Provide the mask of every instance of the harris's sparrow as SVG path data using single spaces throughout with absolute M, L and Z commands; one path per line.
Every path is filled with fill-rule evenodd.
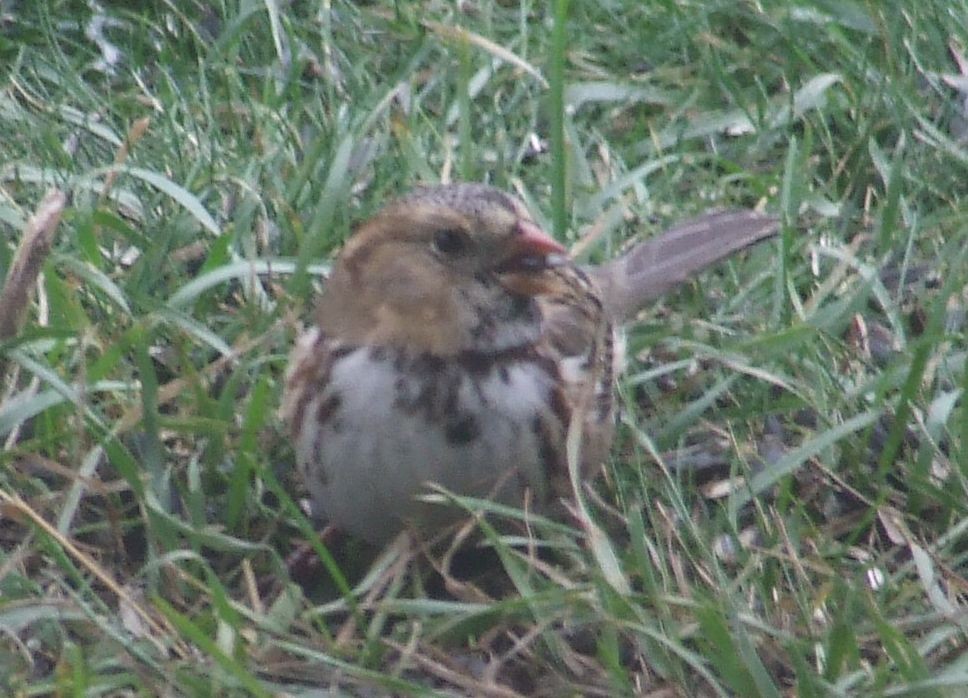
M 591 474 L 605 456 L 613 437 L 615 376 L 620 369 L 615 328 L 656 296 L 724 257 L 776 232 L 776 220 L 749 210 L 708 214 L 639 244 L 610 263 L 587 268 L 570 262 L 564 247 L 540 229 L 520 200 L 486 184 L 457 184 L 419 188 L 387 206 L 354 233 L 335 262 L 309 328 L 300 336 L 289 361 L 282 411 L 315 512 L 343 531 L 373 542 L 383 542 L 410 524 L 424 530 L 460 516 L 454 508 L 420 499 L 430 481 L 452 492 L 520 506 L 527 496 L 539 508 L 568 495 L 570 489 L 565 450 L 566 435 L 575 414 L 582 428 L 582 472 Z

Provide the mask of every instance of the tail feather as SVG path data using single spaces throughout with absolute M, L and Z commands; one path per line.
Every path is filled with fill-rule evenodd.
M 779 226 L 776 218 L 750 210 L 735 210 L 708 213 L 676 225 L 655 237 L 635 245 L 625 254 L 605 264 L 587 270 L 602 290 L 605 304 L 612 316 L 621 320 L 630 318 L 649 302 L 676 286 L 694 277 L 697 273 L 730 255 L 777 233 Z

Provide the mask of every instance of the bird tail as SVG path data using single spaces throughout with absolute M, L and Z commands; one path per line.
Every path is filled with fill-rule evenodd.
M 707 213 L 679 224 L 650 239 L 637 244 L 621 257 L 587 270 L 601 288 L 607 309 L 617 320 L 629 319 L 648 303 L 677 285 L 690 279 L 697 273 L 730 255 L 777 233 L 779 227 L 777 218 L 750 210 L 733 210 Z

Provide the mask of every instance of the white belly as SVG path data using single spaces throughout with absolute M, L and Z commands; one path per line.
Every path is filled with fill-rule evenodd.
M 517 360 L 488 371 L 468 371 L 455 362 L 398 362 L 363 348 L 353 350 L 334 363 L 327 386 L 307 402 L 301 414 L 304 422 L 295 451 L 319 515 L 350 533 L 378 543 L 393 536 L 407 520 L 426 526 L 449 520 L 460 514 L 451 506 L 418 502 L 414 497 L 427 491 L 425 484 L 432 481 L 457 494 L 491 498 L 504 503 L 520 504 L 528 487 L 538 503 L 547 499 L 544 459 L 548 458 L 547 431 L 542 434 L 538 421 L 553 419 L 548 407 L 554 379 L 544 370 Z M 326 414 L 322 430 L 307 428 L 306 421 L 315 419 L 321 410 Z

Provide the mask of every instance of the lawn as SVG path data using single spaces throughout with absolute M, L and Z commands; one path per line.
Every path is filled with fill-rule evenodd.
M 968 690 L 968 1 L 697 0 L 320 2 L 90 2 L 0 2 L 0 378 L 0 692 L 4 695 L 339 695 L 964 696 Z M 782 233 L 666 296 L 629 326 L 618 440 L 584 500 L 596 528 L 534 518 L 526 529 L 495 525 L 518 514 L 479 504 L 477 530 L 460 549 L 399 541 L 380 551 L 353 540 L 319 541 L 277 412 L 287 355 L 335 254 L 356 223 L 417 182 L 483 180 L 513 192 L 584 261 L 602 260 L 682 219 L 716 207 L 756 207 L 780 217 Z

